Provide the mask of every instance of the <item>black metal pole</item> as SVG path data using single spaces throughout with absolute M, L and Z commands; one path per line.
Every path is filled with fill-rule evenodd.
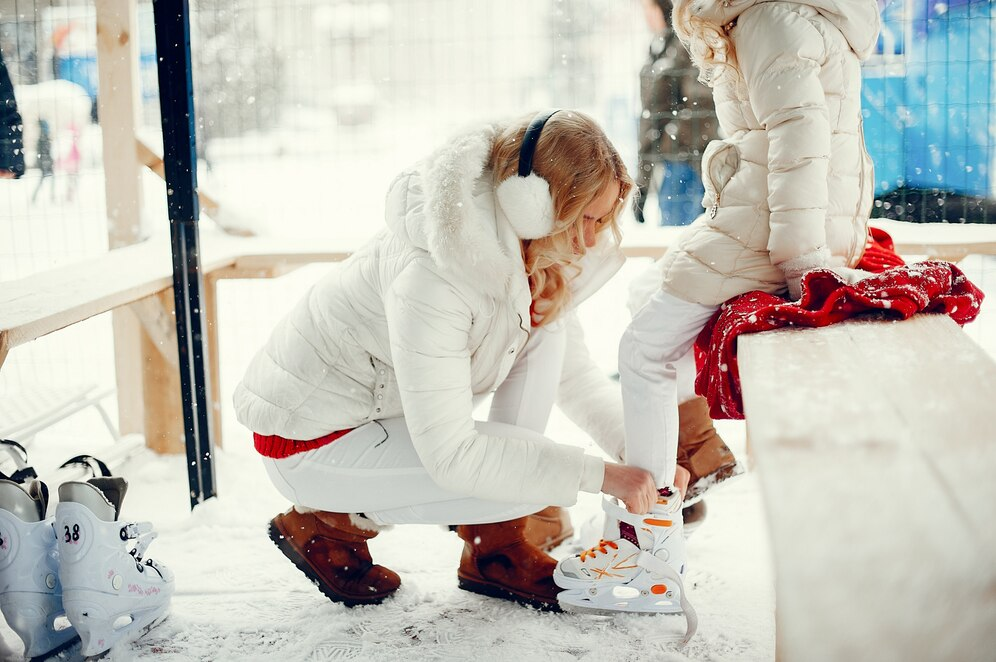
M 209 408 L 207 401 L 210 390 L 204 365 L 206 360 L 202 331 L 203 327 L 200 297 L 202 283 L 199 252 L 197 183 L 195 141 L 195 122 L 190 52 L 189 8 L 187 0 L 154 0 L 153 4 L 158 62 L 158 71 L 165 168 L 173 261 L 173 283 L 187 459 L 192 509 L 201 502 L 216 495 Z

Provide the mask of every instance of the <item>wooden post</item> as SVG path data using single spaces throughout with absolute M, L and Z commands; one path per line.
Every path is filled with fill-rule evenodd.
M 147 394 L 154 393 L 159 400 L 152 402 L 149 397 L 145 397 L 145 432 L 146 446 L 156 452 L 164 454 L 179 454 L 185 452 L 180 380 L 177 362 L 177 342 L 175 333 L 151 334 L 144 328 L 141 337 L 142 371 Z M 148 299 L 157 303 L 155 307 L 165 319 L 163 325 L 167 330 L 172 325 L 175 314 L 172 290 L 167 290 Z M 154 388 L 147 387 L 154 384 Z
M 142 170 L 135 151 L 136 129 L 141 108 L 141 95 L 138 45 L 137 10 L 135 0 L 96 0 L 97 48 L 99 79 L 98 89 L 99 119 L 102 131 L 109 246 L 113 249 L 137 243 L 149 235 L 148 220 L 143 212 Z M 182 421 L 180 410 L 162 404 L 171 402 L 170 390 L 175 382 L 167 377 L 172 369 L 152 344 L 132 312 L 122 309 L 113 311 L 113 321 L 120 433 L 144 432 L 149 441 L 169 436 L 169 426 L 164 428 L 159 425 L 172 419 Z
M 220 359 L 219 355 L 220 347 L 218 331 L 218 316 L 217 293 L 219 278 L 213 274 L 205 274 L 203 281 L 202 298 L 202 304 L 205 329 L 204 337 L 207 348 L 208 369 L 210 390 L 208 403 L 210 407 L 211 437 L 215 446 L 221 449 L 222 445 L 222 426 L 220 376 Z

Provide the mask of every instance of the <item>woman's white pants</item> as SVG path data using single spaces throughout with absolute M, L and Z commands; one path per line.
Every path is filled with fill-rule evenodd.
M 439 487 L 428 474 L 416 452 L 403 417 L 370 422 L 319 448 L 280 459 L 263 458 L 268 474 L 279 492 L 296 505 L 331 512 L 361 513 L 378 524 L 426 523 L 433 524 L 474 524 L 504 521 L 534 513 L 549 504 L 523 504 L 488 501 L 450 492 Z M 553 406 L 562 369 L 566 344 L 565 326 L 559 323 L 532 330 L 529 340 L 506 379 L 494 395 L 488 421 L 478 421 L 476 427 L 484 433 L 497 436 L 542 437 Z

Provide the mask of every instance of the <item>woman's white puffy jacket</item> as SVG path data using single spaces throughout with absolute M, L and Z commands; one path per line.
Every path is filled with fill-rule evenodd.
M 859 62 L 869 55 L 877 39 L 880 22 L 875 0 L 693 0 L 693 12 L 717 25 L 735 24 L 731 31 L 741 76 L 727 70 L 713 84 L 718 117 L 726 138 L 709 144 L 702 162 L 705 210 L 661 262 L 664 290 L 684 300 L 714 306 L 737 294 L 756 289 L 774 293 L 785 289 L 785 264 L 809 256 L 821 256 L 802 266 L 854 266 L 863 252 L 873 194 L 874 172 L 863 141 L 860 103 L 861 75 Z
M 490 171 L 484 170 L 495 132 L 493 127 L 460 137 L 394 181 L 386 199 L 387 228 L 318 283 L 276 328 L 264 348 L 255 356 L 233 397 L 238 420 L 254 432 L 305 440 L 384 418 L 404 415 L 416 449 L 428 472 L 441 487 L 463 494 L 500 501 L 568 505 L 575 504 L 583 476 L 601 476 L 603 462 L 576 447 L 527 439 L 489 437 L 476 431 L 472 416 L 473 396 L 493 391 L 501 385 L 528 338 L 531 300 L 518 235 L 495 200 Z M 624 443 L 619 388 L 590 360 L 577 319 L 570 313 L 563 322 L 568 326 L 567 352 L 557 403 L 612 456 L 619 459 Z M 585 268 L 575 281 L 575 304 L 617 272 L 624 257 L 607 232 L 601 242 L 584 257 Z

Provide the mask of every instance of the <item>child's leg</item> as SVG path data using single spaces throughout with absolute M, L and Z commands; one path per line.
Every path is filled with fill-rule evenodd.
M 698 334 L 717 308 L 688 302 L 659 290 L 636 315 L 622 337 L 619 352 L 619 365 L 624 407 L 627 464 L 644 468 L 653 474 L 659 486 L 673 485 L 675 473 L 678 431 L 676 363 L 688 352 Z

